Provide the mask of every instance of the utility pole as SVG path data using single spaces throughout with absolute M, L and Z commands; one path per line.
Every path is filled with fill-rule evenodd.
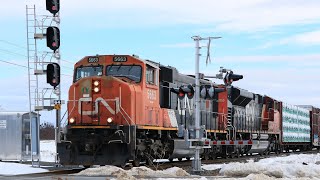
M 199 63 L 201 54 L 200 53 L 200 49 L 201 49 L 200 45 L 200 41 L 203 40 L 208 40 L 210 46 L 210 40 L 213 39 L 217 39 L 222 37 L 212 37 L 202 38 L 199 36 L 193 36 L 192 38 L 195 42 L 195 90 L 195 102 L 194 106 L 195 112 L 195 131 L 196 139 L 200 142 L 202 138 L 200 135 L 200 121 L 201 123 L 200 116 L 200 92 Z M 200 173 L 202 170 L 201 165 L 200 152 L 203 147 L 201 146 L 196 146 L 195 151 L 195 156 L 192 164 L 193 172 L 196 173 Z M 209 45 L 208 48 L 210 47 Z

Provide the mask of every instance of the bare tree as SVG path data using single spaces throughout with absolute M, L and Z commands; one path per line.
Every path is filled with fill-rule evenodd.
M 54 140 L 55 138 L 55 129 L 53 124 L 48 122 L 43 122 L 45 123 L 41 123 L 40 126 L 40 140 Z

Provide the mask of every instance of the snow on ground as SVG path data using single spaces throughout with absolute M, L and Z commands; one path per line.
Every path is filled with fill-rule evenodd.
M 0 162 L 0 175 L 15 175 L 24 174 L 37 173 L 46 172 L 49 171 L 45 169 L 32 167 L 33 166 L 19 163 L 4 162 Z
M 10 162 L 0 162 L 0 175 L 12 175 L 27 174 L 36 173 L 47 172 L 48 170 L 40 168 L 32 167 L 31 165 L 27 164 L 16 163 Z M 55 154 L 56 150 L 55 141 L 53 140 L 48 140 L 44 141 L 40 141 L 40 151 L 41 161 L 50 162 L 55 162 Z
M 165 170 L 161 170 L 155 171 L 149 168 L 143 166 L 141 167 L 133 167 L 132 169 L 128 170 L 124 170 L 120 168 L 114 166 L 106 165 L 107 166 L 103 166 L 95 168 L 89 168 L 82 171 L 76 174 L 76 175 L 85 176 L 108 176 L 112 175 L 117 177 L 117 179 L 135 179 L 134 176 L 138 176 L 141 178 L 146 178 L 150 177 L 155 178 L 166 178 L 170 177 L 172 178 L 177 177 L 182 178 L 186 177 L 190 177 L 190 175 L 186 171 L 182 169 L 177 167 L 173 167 Z
M 224 176 L 229 177 L 245 177 L 251 175 L 251 176 L 260 174 L 261 175 L 266 175 L 275 178 L 315 178 L 320 179 L 320 153 L 316 154 L 307 154 L 291 155 L 284 157 L 275 157 L 263 159 L 257 162 L 250 160 L 246 163 L 242 163 L 236 162 L 227 164 L 223 164 L 217 165 L 218 164 L 208 165 L 204 165 L 203 168 L 207 170 L 212 170 L 221 168 L 219 173 Z
M 55 162 L 55 158 L 56 150 L 55 140 L 41 140 L 40 143 L 40 160 L 43 162 Z

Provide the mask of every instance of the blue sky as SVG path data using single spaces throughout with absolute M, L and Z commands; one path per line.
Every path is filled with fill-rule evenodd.
M 201 60 L 201 71 L 208 75 L 216 74 L 220 66 L 233 69 L 237 73 L 244 74 L 244 79 L 234 84 L 250 91 L 268 95 L 291 104 L 309 104 L 320 107 L 320 87 L 318 83 L 320 64 L 320 0 L 283 0 L 279 1 L 263 0 L 228 0 L 224 1 L 210 0 L 163 0 L 159 1 L 141 0 L 119 0 L 115 1 L 95 0 L 69 0 L 61 2 L 61 47 L 62 59 L 71 62 L 75 62 L 87 55 L 104 54 L 136 54 L 145 59 L 150 59 L 164 64 L 173 66 L 182 72 L 189 74 L 194 73 L 194 43 L 190 37 L 194 35 L 207 36 L 222 36 L 222 39 L 213 41 L 211 48 L 211 57 L 212 63 L 206 66 L 204 55 Z M 4 3 L 0 8 L 0 22 L 2 26 L 0 36 L 0 60 L 5 60 L 27 66 L 26 53 L 26 38 L 25 5 L 36 4 L 38 14 L 46 14 L 44 0 L 11 0 Z M 0 105 L 7 110 L 27 110 L 27 69 L 0 62 L 0 80 L 2 91 L 0 98 Z M 62 77 L 63 98 L 67 100 L 67 89 L 71 82 L 71 78 L 67 76 Z M 72 75 L 72 63 L 62 62 L 63 74 Z M 38 44 L 41 50 L 47 50 L 44 40 Z M 203 47 L 202 54 L 207 53 Z M 48 116 L 49 122 L 53 120 Z

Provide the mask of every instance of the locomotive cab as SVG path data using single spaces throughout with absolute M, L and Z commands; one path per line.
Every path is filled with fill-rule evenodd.
M 69 90 L 68 113 L 68 119 L 66 139 L 57 145 L 61 164 L 77 164 L 81 165 L 108 164 L 123 165 L 127 160 L 132 159 L 135 154 L 136 139 L 135 137 L 137 125 L 143 126 L 156 123 L 160 124 L 159 96 L 158 79 L 159 68 L 148 62 L 140 59 L 134 56 L 120 55 L 108 55 L 104 56 L 91 56 L 85 57 L 75 64 L 74 80 Z

